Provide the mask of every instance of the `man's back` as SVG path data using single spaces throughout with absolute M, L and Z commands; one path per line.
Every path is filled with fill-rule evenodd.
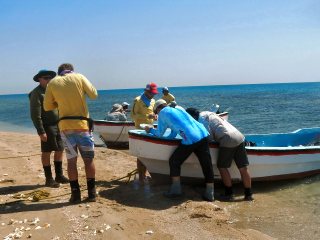
M 237 146 L 244 141 L 244 137 L 243 134 L 227 121 L 223 119 L 216 114 L 212 112 L 210 112 L 204 111 L 206 112 L 201 112 L 199 118 L 199 122 L 203 124 L 206 128 L 209 131 L 211 140 L 214 140 L 220 143 L 220 146 L 225 147 L 233 147 Z
M 192 144 L 208 136 L 208 132 L 203 125 L 193 119 L 185 110 L 178 108 L 165 107 L 160 111 L 158 121 L 158 131 L 161 137 L 167 128 L 171 128 L 172 136 L 175 134 L 179 134 L 182 138 L 182 144 Z
M 78 116 L 89 117 L 88 108 L 86 102 L 86 94 L 89 98 L 94 99 L 97 97 L 97 91 L 87 79 L 83 75 L 76 73 L 71 73 L 63 76 L 59 76 L 55 78 L 48 84 L 45 96 L 44 102 L 44 106 L 45 110 L 51 110 L 55 108 L 59 108 L 59 116 L 60 118 L 68 116 Z M 59 125 L 61 130 L 65 130 L 88 129 L 87 121 L 71 120 L 64 120 L 66 121 L 61 121 Z

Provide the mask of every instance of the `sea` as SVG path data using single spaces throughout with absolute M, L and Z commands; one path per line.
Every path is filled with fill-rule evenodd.
M 211 110 L 217 103 L 220 107 L 220 111 L 229 111 L 229 121 L 244 134 L 290 132 L 303 128 L 320 127 L 320 82 L 307 82 L 301 83 L 254 84 L 234 85 L 175 87 L 169 87 L 170 92 L 176 97 L 177 104 L 185 108 L 194 107 L 200 110 Z M 320 174 L 303 179 L 280 182 L 269 182 L 261 184 L 253 184 L 256 200 L 253 204 L 246 204 L 242 202 L 226 205 L 226 209 L 230 210 L 232 220 L 231 224 L 241 228 L 251 228 L 262 232 L 277 239 L 320 239 Z M 36 134 L 30 119 L 28 94 L 14 94 L 12 95 L 0 95 L 0 131 L 10 131 L 30 133 Z M 121 103 L 125 101 L 131 104 L 134 98 L 143 92 L 143 88 L 135 89 L 100 90 L 98 100 L 88 100 L 90 114 L 93 119 L 103 119 L 114 103 Z M 161 98 L 160 94 L 155 99 Z

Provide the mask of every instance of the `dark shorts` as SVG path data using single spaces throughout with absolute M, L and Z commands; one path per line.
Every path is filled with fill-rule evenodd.
M 231 165 L 233 158 L 238 168 L 242 168 L 247 166 L 250 164 L 249 163 L 244 143 L 242 143 L 236 147 L 232 148 L 220 147 L 219 150 L 218 154 L 217 167 L 220 168 L 229 168 Z
M 64 148 L 63 144 L 59 130 L 58 126 L 46 126 L 44 127 L 47 137 L 47 142 L 42 142 L 41 140 L 41 152 L 61 151 L 63 151 Z

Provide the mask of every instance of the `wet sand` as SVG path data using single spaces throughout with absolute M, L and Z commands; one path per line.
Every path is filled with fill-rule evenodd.
M 0 230 L 2 239 L 15 232 L 23 238 L 40 239 L 160 239 L 262 239 L 284 238 L 282 236 L 277 236 L 277 232 L 267 235 L 267 230 L 256 224 L 262 221 L 254 213 L 256 207 L 262 208 L 268 200 L 268 193 L 256 194 L 256 202 L 247 202 L 241 201 L 230 203 L 216 201 L 212 203 L 201 201 L 202 186 L 183 185 L 185 196 L 179 200 L 170 200 L 165 198 L 161 195 L 169 187 L 165 185 L 151 185 L 151 191 L 147 193 L 142 185 L 139 189 L 134 188 L 132 179 L 128 182 L 127 174 L 135 169 L 136 158 L 128 155 L 128 151 L 113 150 L 97 146 L 95 160 L 97 172 L 96 177 L 99 196 L 96 203 L 83 203 L 76 205 L 69 205 L 70 190 L 68 184 L 56 189 L 44 187 L 44 177 L 40 159 L 40 149 L 38 136 L 32 134 L 5 132 L 0 132 L 1 163 L 0 174 Z M 87 196 L 83 164 L 81 158 L 78 160 L 79 172 L 79 180 L 81 185 L 83 198 Z M 32 199 L 32 194 L 40 190 L 44 193 L 50 194 L 39 202 Z M 64 159 L 64 169 L 66 169 L 66 163 Z M 250 214 L 249 218 L 245 213 Z

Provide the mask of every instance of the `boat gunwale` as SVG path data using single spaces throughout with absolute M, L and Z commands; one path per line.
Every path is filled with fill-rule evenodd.
M 305 154 L 320 154 L 320 146 L 307 146 L 285 147 L 272 147 L 246 146 L 246 150 L 248 155 L 255 155 L 259 156 L 263 155 L 274 156 L 290 155 Z M 179 139 L 174 139 L 160 138 L 152 135 L 148 135 L 136 133 L 129 131 L 128 133 L 129 135 L 129 139 L 132 139 L 145 141 L 157 144 L 173 146 L 178 146 L 181 140 Z M 210 148 L 218 148 L 218 143 L 212 142 L 210 142 L 209 145 Z

